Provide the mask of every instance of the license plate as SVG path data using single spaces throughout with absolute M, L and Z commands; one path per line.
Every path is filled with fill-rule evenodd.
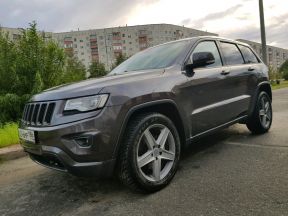
M 19 133 L 19 137 L 20 139 L 34 143 L 35 143 L 35 135 L 34 131 L 21 129 L 18 129 Z

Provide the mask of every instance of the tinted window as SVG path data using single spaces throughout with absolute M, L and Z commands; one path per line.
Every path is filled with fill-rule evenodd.
M 221 46 L 224 57 L 225 60 L 228 65 L 233 65 L 244 64 L 244 61 L 242 56 L 239 50 L 235 44 L 229 43 L 221 42 Z
M 222 63 L 220 55 L 217 47 L 215 43 L 216 42 L 210 41 L 207 41 L 199 43 L 193 52 L 192 55 L 192 57 L 194 53 L 203 52 L 208 52 L 212 53 L 215 59 L 215 63 L 207 66 L 205 67 L 215 67 L 222 66 Z
M 184 41 L 170 43 L 161 45 L 147 49 L 132 56 L 132 57 L 125 61 L 113 70 L 112 70 L 110 74 L 117 74 L 134 71 L 152 69 L 156 69 L 168 67 L 174 64 L 175 62 L 182 54 L 187 52 L 189 48 L 190 40 L 186 40 Z
M 240 45 L 239 46 L 239 47 L 243 55 L 245 62 L 246 63 L 259 63 L 258 59 L 257 58 L 253 52 L 252 52 L 250 48 Z

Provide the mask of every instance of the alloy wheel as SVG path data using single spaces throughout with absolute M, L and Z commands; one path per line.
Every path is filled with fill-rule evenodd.
M 175 144 L 175 140 L 169 128 L 161 124 L 156 124 L 148 127 L 142 134 L 137 146 L 137 165 L 140 172 L 145 179 L 149 181 L 156 182 L 160 181 L 166 177 L 169 173 L 173 166 L 175 159 L 175 155 L 176 149 Z
M 270 125 L 272 118 L 272 112 L 270 103 L 269 99 L 265 96 L 262 96 L 260 100 L 259 110 L 259 114 L 260 120 L 261 123 L 264 128 L 268 128 Z

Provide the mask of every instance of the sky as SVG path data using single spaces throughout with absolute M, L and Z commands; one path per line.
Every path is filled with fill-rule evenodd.
M 178 25 L 216 33 L 221 36 L 236 39 L 246 39 L 260 42 L 260 28 L 258 0 L 152 0 L 0 0 L 0 25 L 5 27 L 26 28 L 29 22 L 36 21 L 40 30 L 56 32 L 61 32 L 75 30 L 81 30 L 103 28 L 130 25 L 165 23 Z M 288 0 L 264 0 L 264 5 L 266 26 L 267 42 L 268 44 L 288 49 Z

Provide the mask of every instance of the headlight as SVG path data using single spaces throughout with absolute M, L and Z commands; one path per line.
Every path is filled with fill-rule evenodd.
M 92 96 L 78 98 L 74 99 L 67 100 L 64 110 L 65 111 L 76 111 L 83 112 L 95 110 L 101 108 L 103 108 L 108 98 L 108 94 L 104 94 L 100 95 Z

